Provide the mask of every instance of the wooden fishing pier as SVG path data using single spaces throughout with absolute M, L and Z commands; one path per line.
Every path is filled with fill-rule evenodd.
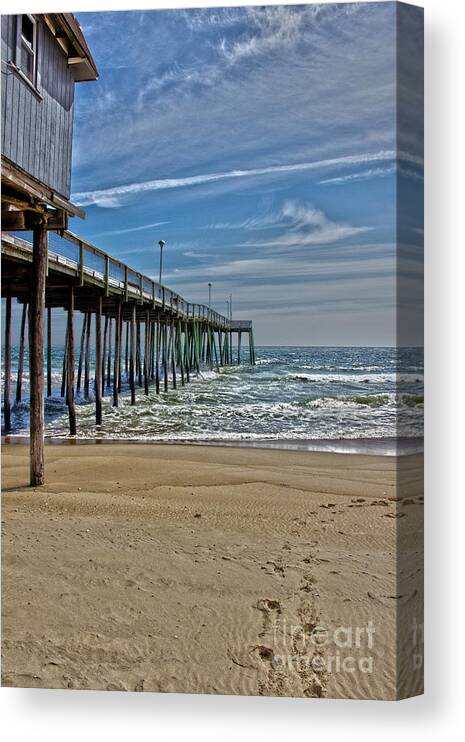
M 44 483 L 44 398 L 52 395 L 52 335 L 53 309 L 66 312 L 61 392 L 67 403 L 70 435 L 78 435 L 75 394 L 94 400 L 96 425 L 105 427 L 101 400 L 109 393 L 114 407 L 120 404 L 124 377 L 128 383 L 131 404 L 136 404 L 136 391 L 139 386 L 147 396 L 153 389 L 157 394 L 186 385 L 203 366 L 217 369 L 241 361 L 243 335 L 248 337 L 248 362 L 256 363 L 251 321 L 230 319 L 204 305 L 193 303 L 67 230 L 69 218 L 86 215 L 69 201 L 72 124 L 72 105 L 75 82 L 97 80 L 97 69 L 75 17 L 65 14 L 2 16 L 2 64 L 7 68 L 6 82 L 2 87 L 2 295 L 5 299 L 4 406 L 4 433 L 11 431 L 11 383 L 12 299 L 22 304 L 15 401 L 21 402 L 25 362 L 26 330 L 28 326 L 30 414 L 31 486 Z M 75 319 L 76 311 L 84 315 L 77 359 L 76 354 Z

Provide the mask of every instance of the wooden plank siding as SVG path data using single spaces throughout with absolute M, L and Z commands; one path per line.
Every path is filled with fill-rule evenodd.
M 73 72 L 62 49 L 40 16 L 36 16 L 38 32 L 37 51 L 37 92 L 7 63 L 15 60 L 16 38 L 16 16 L 10 15 L 2 18 L 2 154 L 43 183 L 68 199 L 70 194 L 72 120 L 73 116 L 74 84 Z

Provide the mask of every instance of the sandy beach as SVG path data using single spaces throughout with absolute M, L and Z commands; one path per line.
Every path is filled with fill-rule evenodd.
M 414 455 L 402 458 L 199 446 L 129 444 L 46 446 L 47 485 L 32 491 L 28 486 L 28 446 L 5 445 L 3 449 L 2 544 L 2 683 L 7 686 L 386 699 L 422 692 L 417 633 L 411 633 L 411 624 L 421 619 L 422 519 L 422 456 Z

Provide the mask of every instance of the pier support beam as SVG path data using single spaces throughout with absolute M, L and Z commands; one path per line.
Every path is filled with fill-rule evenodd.
M 5 342 L 4 365 L 5 380 L 4 385 L 4 431 L 8 433 L 11 429 L 11 404 L 10 400 L 11 388 L 11 320 L 12 300 L 10 294 L 6 297 L 5 320 Z
M 149 366 L 150 352 L 150 315 L 149 310 L 146 310 L 145 325 L 145 332 L 144 355 L 144 391 L 145 395 L 149 395 L 149 378 L 150 370 Z
M 127 320 L 124 324 L 125 324 L 126 328 L 125 339 L 125 369 L 126 381 L 129 376 L 129 340 L 130 328 L 130 324 Z
M 129 370 L 129 378 L 131 397 L 131 405 L 135 405 L 136 401 L 135 384 L 135 374 L 136 352 L 136 305 L 132 304 L 132 310 L 130 328 L 130 347 Z
M 22 397 L 22 381 L 24 365 L 25 338 L 26 320 L 28 311 L 27 304 L 23 304 L 20 332 L 20 341 L 18 361 L 17 381 L 16 390 L 16 402 L 20 402 Z
M 52 311 L 51 307 L 48 307 L 47 312 L 47 396 L 50 397 L 52 396 Z
M 45 290 L 48 248 L 48 236 L 45 219 L 33 228 L 33 251 L 31 277 L 31 291 L 29 335 L 30 357 L 29 361 L 30 365 L 30 486 L 38 486 L 44 484 L 44 329 L 45 307 Z
M 67 399 L 69 422 L 70 435 L 76 435 L 76 418 L 74 392 L 74 307 L 74 289 L 71 285 L 69 292 L 68 317 L 67 330 L 68 328 L 67 336 L 68 340 L 67 347 Z
M 107 386 L 111 388 L 111 366 L 112 344 L 112 320 L 110 317 L 109 321 L 108 332 L 108 347 L 107 370 Z
M 172 383 L 173 389 L 177 389 L 176 368 L 176 362 L 175 339 L 175 329 L 174 320 L 171 320 L 170 326 L 171 330 L 171 354 L 172 376 Z
M 119 387 L 120 365 L 121 335 L 121 303 L 118 303 L 117 314 L 115 321 L 115 339 L 114 362 L 113 389 L 113 406 L 118 407 L 119 403 Z M 110 340 L 111 338 L 111 325 L 110 327 Z
M 92 313 L 90 310 L 87 314 L 86 341 L 85 346 L 85 360 L 84 383 L 84 397 L 89 400 L 90 394 L 90 349 L 91 329 L 91 325 Z
M 167 320 L 165 320 L 162 325 L 163 339 L 163 361 L 164 383 L 164 391 L 167 392 L 168 390 L 168 368 L 167 345 Z
M 156 394 L 160 394 L 160 321 L 158 316 L 156 320 L 155 341 L 155 376 Z
M 78 364 L 76 391 L 79 395 L 81 389 L 82 371 L 84 359 L 84 355 L 87 323 L 88 317 L 87 311 L 83 317 L 82 331 L 81 332 L 80 348 Z
M 61 397 L 64 398 L 66 390 L 67 368 L 67 358 L 68 336 L 68 327 L 66 327 L 65 338 L 64 350 L 63 355 L 62 376 L 61 389 Z
M 98 296 L 96 304 L 95 323 L 95 403 L 96 425 L 101 425 L 102 421 L 102 345 L 101 330 L 102 308 L 102 297 Z
M 104 328 L 103 347 L 101 369 L 101 376 L 102 382 L 101 381 L 102 396 L 105 392 L 105 371 L 106 353 L 107 345 L 108 325 L 109 323 L 108 316 L 105 316 Z
M 142 368 L 141 345 L 141 330 L 140 321 L 136 321 L 136 366 L 137 372 L 138 386 L 141 387 L 142 385 Z

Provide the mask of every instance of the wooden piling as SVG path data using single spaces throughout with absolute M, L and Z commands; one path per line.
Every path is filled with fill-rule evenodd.
M 102 360 L 101 367 L 101 379 L 102 379 L 101 383 L 102 395 L 106 394 L 105 393 L 105 367 L 107 344 L 108 322 L 108 316 L 105 316 L 103 342 Z
M 167 320 L 165 320 L 162 327 L 163 331 L 163 361 L 164 383 L 164 391 L 167 392 L 168 390 L 168 367 L 167 344 Z
M 241 348 L 242 332 L 240 329 L 238 332 L 238 351 L 237 362 L 239 366 L 241 362 Z
M 44 221 L 33 230 L 33 262 L 31 274 L 31 298 L 29 308 L 29 368 L 30 390 L 30 482 L 32 486 L 44 484 L 44 375 L 43 362 L 44 340 L 45 292 L 48 246 L 48 235 Z
M 52 396 L 52 308 L 48 306 L 47 313 L 47 396 L 50 397 Z
M 177 388 L 176 366 L 175 345 L 175 331 L 174 320 L 171 320 L 170 326 L 171 338 L 171 355 L 172 377 L 172 382 L 173 390 Z
M 120 340 L 121 326 L 121 303 L 118 301 L 117 311 L 117 315 L 115 319 L 115 338 L 114 361 L 113 386 L 113 406 L 118 407 L 119 403 L 119 384 L 120 362 L 120 352 L 121 344 Z
M 149 347 L 150 361 L 149 363 L 150 367 L 150 378 L 153 382 L 155 379 L 155 320 L 150 320 L 150 349 Z
M 76 388 L 76 393 L 79 394 L 81 389 L 82 373 L 83 366 L 84 360 L 85 344 L 86 336 L 88 313 L 84 313 L 81 334 L 80 345 L 80 349 L 78 362 L 78 366 Z
M 101 330 L 102 308 L 102 295 L 97 296 L 95 319 L 95 403 L 96 425 L 101 425 L 102 421 L 102 345 Z
M 135 405 L 136 401 L 135 384 L 135 373 L 136 351 L 136 307 L 135 302 L 132 306 L 130 334 L 130 346 L 129 369 L 129 378 L 131 397 L 131 405 Z
M 186 371 L 186 380 L 189 385 L 190 380 L 191 370 L 190 347 L 190 340 L 189 323 L 185 321 L 184 326 L 184 364 Z
M 45 220 L 41 220 L 33 229 L 33 251 L 31 277 L 31 295 L 29 319 L 29 332 L 30 398 L 30 486 L 38 486 L 44 484 L 44 337 L 45 301 L 45 292 L 48 246 L 48 235 Z
M 124 323 L 126 327 L 125 340 L 125 371 L 126 379 L 130 378 L 129 377 L 128 375 L 129 373 L 129 343 L 130 323 L 127 321 Z
M 11 404 L 10 400 L 11 388 L 11 318 L 12 302 L 11 295 L 7 295 L 6 299 L 5 314 L 5 342 L 4 365 L 4 372 L 5 376 L 4 385 L 4 431 L 8 433 L 11 429 Z
M 68 326 L 66 326 L 65 336 L 65 340 L 63 358 L 62 372 L 61 391 L 61 397 L 64 398 L 66 391 L 67 369 L 67 364 L 68 332 Z
M 149 365 L 150 335 L 150 314 L 149 310 L 146 310 L 145 323 L 145 331 L 144 354 L 144 390 L 145 396 L 149 394 Z
M 23 304 L 20 331 L 20 342 L 18 360 L 17 380 L 16 391 L 16 402 L 20 402 L 22 397 L 22 381 L 24 365 L 25 339 L 25 334 L 27 313 L 28 309 L 27 304 Z
M 90 394 L 90 351 L 91 329 L 91 324 L 92 314 L 90 310 L 87 314 L 86 343 L 85 344 L 85 356 L 84 379 L 84 397 L 89 400 Z
M 182 334 L 181 323 L 182 322 L 178 321 L 175 326 L 176 342 L 176 348 L 177 364 L 180 370 L 181 381 L 181 385 L 184 386 L 185 384 L 184 361 L 183 355 L 182 340 Z
M 123 308 L 121 304 L 119 316 L 119 349 L 118 372 L 118 393 L 121 394 L 122 384 L 122 371 L 121 356 L 122 352 L 123 332 Z
M 155 378 L 156 394 L 160 394 L 160 367 L 159 369 L 160 361 L 160 321 L 158 316 L 156 320 L 155 357 Z
M 111 367 L 112 345 L 112 318 L 109 319 L 108 334 L 108 347 L 107 370 L 107 387 L 111 387 Z
M 141 324 L 139 320 L 137 320 L 136 325 L 136 363 L 138 386 L 141 387 L 142 385 L 142 364 L 141 341 Z
M 70 435 L 76 435 L 76 418 L 74 392 L 74 289 L 72 285 L 69 290 L 68 319 L 68 330 L 67 335 L 68 339 L 67 348 L 67 399 L 69 422 Z

